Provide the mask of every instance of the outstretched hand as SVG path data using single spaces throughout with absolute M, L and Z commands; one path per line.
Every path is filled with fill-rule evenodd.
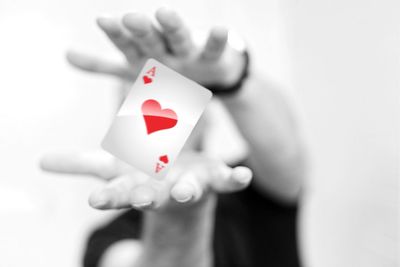
M 105 185 L 92 193 L 89 198 L 89 204 L 95 209 L 118 209 L 131 207 L 142 210 L 177 207 L 178 204 L 187 204 L 199 202 L 213 192 L 235 192 L 248 186 L 252 177 L 252 171 L 246 167 L 239 167 L 231 168 L 221 161 L 212 159 L 197 152 L 182 152 L 164 180 L 157 180 L 101 151 L 92 153 L 64 152 L 52 153 L 44 156 L 41 161 L 42 169 L 53 172 L 93 176 L 105 181 Z
M 242 54 L 227 44 L 228 36 L 227 29 L 220 27 L 212 28 L 205 44 L 201 45 L 194 43 L 189 30 L 177 13 L 166 8 L 161 8 L 156 11 L 155 17 L 159 25 L 153 24 L 149 18 L 139 13 L 131 13 L 124 15 L 122 19 L 103 17 L 97 19 L 97 24 L 126 59 L 126 64 L 116 64 L 80 53 L 71 51 L 67 54 L 68 61 L 76 67 L 89 72 L 111 75 L 129 81 L 135 80 L 145 61 L 151 57 L 160 61 L 184 75 L 202 84 L 217 84 L 229 86 L 238 80 L 244 66 L 244 59 Z

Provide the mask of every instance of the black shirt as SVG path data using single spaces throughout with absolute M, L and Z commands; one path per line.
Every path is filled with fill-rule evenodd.
M 215 267 L 300 267 L 297 248 L 296 221 L 297 207 L 283 205 L 261 194 L 251 185 L 247 190 L 231 194 L 222 194 L 218 196 L 215 219 L 213 250 Z M 136 239 L 140 237 L 142 218 L 141 212 L 131 209 L 104 226 L 96 230 L 90 235 L 84 257 L 84 267 L 97 267 L 100 257 L 111 244 L 124 239 Z

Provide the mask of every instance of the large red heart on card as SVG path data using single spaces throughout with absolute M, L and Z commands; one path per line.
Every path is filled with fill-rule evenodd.
M 171 109 L 161 109 L 161 106 L 159 102 L 153 99 L 150 99 L 143 102 L 142 107 L 141 107 L 148 134 L 158 131 L 168 129 L 174 127 L 177 123 L 178 119 L 176 113 Z

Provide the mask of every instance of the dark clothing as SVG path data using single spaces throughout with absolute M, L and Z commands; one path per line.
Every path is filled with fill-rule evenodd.
M 284 206 L 261 194 L 251 186 L 242 192 L 230 194 L 219 195 L 216 211 L 216 217 L 214 231 L 214 267 L 299 267 L 296 232 L 296 221 L 297 207 Z M 84 258 L 84 267 L 97 267 L 100 257 L 111 244 L 124 239 L 140 239 L 142 213 L 132 209 L 124 213 L 108 224 L 97 230 L 90 236 Z

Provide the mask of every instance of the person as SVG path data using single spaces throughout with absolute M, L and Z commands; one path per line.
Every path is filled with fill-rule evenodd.
M 53 153 L 43 157 L 41 165 L 44 170 L 56 172 L 93 175 L 105 180 L 105 185 L 91 194 L 88 204 L 97 209 L 128 209 L 115 219 L 92 233 L 89 239 L 84 258 L 84 266 L 145 267 L 189 266 L 194 267 L 227 266 L 265 266 L 294 267 L 300 265 L 297 245 L 296 218 L 298 204 L 306 171 L 305 148 L 296 119 L 288 100 L 279 88 L 248 68 L 248 55 L 234 48 L 228 40 L 229 31 L 220 27 L 212 28 L 204 45 L 199 45 L 192 40 L 191 33 L 177 13 L 167 8 L 159 8 L 155 15 L 158 25 L 154 25 L 148 17 L 137 13 L 130 13 L 123 16 L 121 22 L 115 18 L 103 17 L 96 20 L 99 26 L 126 59 L 127 65 L 115 64 L 77 52 L 69 52 L 67 56 L 70 63 L 80 69 L 94 73 L 111 75 L 128 82 L 134 81 L 145 60 L 150 57 L 154 58 L 213 91 L 215 96 L 229 113 L 236 125 L 231 132 L 214 134 L 219 123 L 206 123 L 216 119 L 215 112 L 208 110 L 165 180 L 158 181 L 106 154 L 92 153 Z M 246 141 L 248 152 L 244 158 L 228 156 L 235 153 L 243 155 L 243 149 L 234 150 L 236 143 L 241 144 L 242 138 Z M 224 141 L 234 135 L 233 144 L 227 145 Z

